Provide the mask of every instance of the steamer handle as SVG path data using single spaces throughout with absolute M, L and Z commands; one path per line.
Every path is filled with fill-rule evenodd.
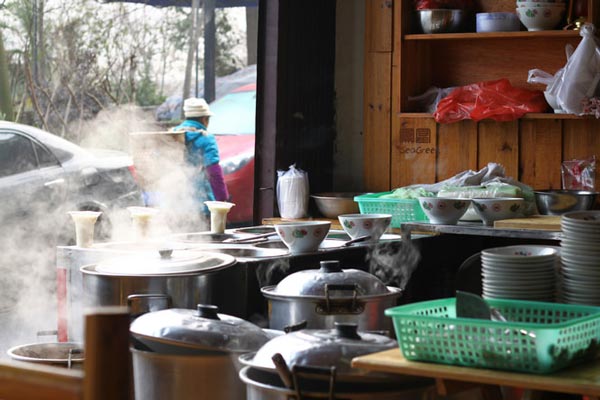
M 130 311 L 131 318 L 134 319 L 148 312 L 157 311 L 172 308 L 172 302 L 170 295 L 159 293 L 155 293 L 153 294 L 132 294 L 127 297 L 127 305 Z
M 325 284 L 325 294 L 326 308 L 326 312 L 330 312 L 331 308 L 330 297 L 330 291 L 353 291 L 351 310 L 355 310 L 356 306 L 357 294 L 358 296 L 357 289 L 357 284 Z

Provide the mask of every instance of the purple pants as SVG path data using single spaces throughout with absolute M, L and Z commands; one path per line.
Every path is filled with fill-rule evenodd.
M 217 163 L 211 165 L 206 167 L 206 170 L 210 183 L 216 201 L 229 201 L 229 195 L 227 187 L 224 180 L 224 175 L 221 166 Z

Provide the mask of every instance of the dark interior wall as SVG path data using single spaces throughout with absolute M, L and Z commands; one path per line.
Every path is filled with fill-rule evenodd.
M 277 157 L 277 167 L 283 169 L 295 162 L 299 167 L 308 171 L 312 192 L 324 190 L 331 187 L 333 142 L 335 133 L 334 116 L 334 73 L 335 51 L 335 0 L 290 0 L 280 2 L 280 22 L 279 51 L 278 107 L 277 120 L 278 124 Z
M 308 172 L 311 193 L 331 190 L 333 175 L 333 145 L 335 137 L 335 101 L 334 84 L 336 0 L 261 0 L 259 7 L 259 45 L 256 153 L 256 168 L 257 186 L 255 202 L 255 218 L 258 223 L 262 218 L 276 215 L 276 170 L 285 170 L 292 164 Z M 277 9 L 277 22 L 271 13 Z M 272 47 L 275 43 L 277 47 L 276 52 Z

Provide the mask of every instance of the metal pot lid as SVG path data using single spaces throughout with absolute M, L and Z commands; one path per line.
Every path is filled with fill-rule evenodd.
M 95 266 L 95 272 L 110 275 L 156 275 L 175 274 L 203 272 L 211 272 L 232 265 L 236 260 L 230 255 L 220 253 L 199 251 L 185 250 L 162 249 L 154 252 L 146 252 L 104 260 Z
M 199 304 L 196 310 L 190 309 L 168 309 L 144 314 L 133 321 L 129 330 L 136 336 L 146 338 L 145 343 L 154 340 L 158 342 L 199 350 L 235 352 L 244 352 L 255 351 L 271 339 L 273 335 L 250 322 L 237 317 L 218 313 L 218 306 L 208 305 Z
M 82 343 L 64 342 L 49 342 L 47 343 L 36 343 L 16 346 L 7 350 L 7 354 L 13 359 L 22 361 L 46 363 L 84 362 L 83 347 Z
M 320 269 L 316 270 L 305 270 L 294 273 L 281 280 L 272 290 L 268 290 L 269 294 L 283 296 L 326 296 L 328 291 L 335 290 L 338 294 L 329 293 L 329 298 L 346 297 L 351 297 L 353 294 L 347 290 L 351 288 L 356 291 L 356 296 L 367 296 L 384 294 L 388 294 L 390 291 L 384 283 L 373 275 L 367 272 L 355 269 L 342 269 L 338 261 L 320 261 Z
M 355 357 L 398 347 L 397 342 L 389 337 L 377 334 L 358 331 L 356 323 L 336 323 L 335 329 L 321 330 L 306 329 L 275 337 L 259 349 L 253 357 L 249 359 L 243 357 L 239 360 L 253 367 L 270 370 L 276 370 L 272 358 L 274 354 L 278 353 L 282 355 L 290 369 L 297 365 L 319 367 L 327 367 L 336 366 L 336 374 L 362 374 L 362 371 L 352 368 L 351 360 Z

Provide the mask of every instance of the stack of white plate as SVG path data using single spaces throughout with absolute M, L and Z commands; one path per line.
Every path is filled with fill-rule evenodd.
M 487 249 L 482 251 L 482 286 L 484 298 L 496 298 L 551 302 L 555 301 L 556 281 L 556 272 L 555 263 L 557 259 L 558 249 L 549 246 L 533 245 L 517 245 Z
M 561 217 L 561 228 L 563 232 L 563 238 L 561 242 L 561 256 L 562 260 L 560 289 L 562 302 L 570 304 L 600 305 L 600 211 L 578 211 L 565 214 Z

